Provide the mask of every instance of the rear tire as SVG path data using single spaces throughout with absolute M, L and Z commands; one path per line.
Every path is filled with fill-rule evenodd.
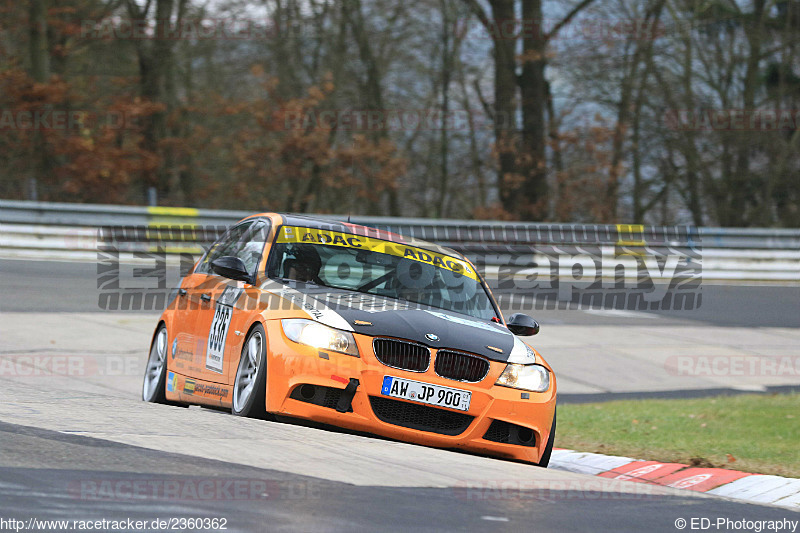
M 255 418 L 262 418 L 266 416 L 265 406 L 266 384 L 266 336 L 263 327 L 259 322 L 251 331 L 245 341 L 237 370 L 233 388 L 232 411 L 233 415 Z
M 167 403 L 165 394 L 167 358 L 167 341 L 168 337 L 166 327 L 162 324 L 158 329 L 155 334 L 146 366 L 142 389 L 142 399 L 147 402 L 164 404 Z
M 548 440 L 538 466 L 545 468 L 548 466 L 554 444 L 554 441 L 556 433 L 556 414 L 554 411 L 554 416 L 551 429 Z

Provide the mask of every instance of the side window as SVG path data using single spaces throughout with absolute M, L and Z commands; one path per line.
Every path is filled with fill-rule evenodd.
M 229 255 L 237 255 L 238 250 L 243 246 L 243 237 L 253 224 L 253 221 L 248 221 L 231 228 L 219 239 L 210 248 L 205 257 L 196 270 L 199 273 L 211 273 L 210 264 L 218 258 Z
M 241 245 L 234 255 L 240 258 L 246 266 L 247 270 L 251 275 L 255 274 L 265 246 L 270 227 L 270 223 L 263 221 L 256 221 L 247 231 L 244 235 L 241 241 Z
M 211 263 L 219 257 L 228 256 L 235 256 L 242 260 L 250 274 L 254 274 L 260 261 L 270 227 L 269 221 L 257 220 L 240 224 L 228 230 L 225 235 L 212 245 L 204 259 L 198 267 L 197 272 L 202 273 L 211 273 Z

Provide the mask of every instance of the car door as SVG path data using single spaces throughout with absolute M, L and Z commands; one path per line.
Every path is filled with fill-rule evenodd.
M 170 351 L 171 355 L 170 368 L 183 375 L 198 377 L 204 373 L 205 362 L 203 358 L 205 353 L 206 332 L 198 331 L 198 324 L 202 315 L 211 308 L 211 295 L 215 281 L 209 277 L 210 261 L 223 254 L 230 246 L 230 241 L 237 242 L 240 236 L 238 232 L 229 230 L 212 244 L 192 271 L 183 278 L 173 303 L 173 337 Z M 249 222 L 242 229 L 250 226 Z
M 215 259 L 225 256 L 233 256 L 241 259 L 252 276 L 256 273 L 264 248 L 265 238 L 269 225 L 268 221 L 261 219 L 247 221 L 232 228 L 226 240 L 210 250 L 206 261 L 202 265 L 206 278 L 202 285 L 204 289 L 200 295 L 202 306 L 198 315 L 195 330 L 199 340 L 197 345 L 202 347 L 202 371 L 197 377 L 211 381 L 227 384 L 231 364 L 238 362 L 238 357 L 244 337 L 244 326 L 241 325 L 242 309 L 246 310 L 252 307 L 243 301 L 249 297 L 246 289 L 251 288 L 249 283 L 229 279 L 214 273 L 211 264 Z
M 210 264 L 217 258 L 227 255 L 239 245 L 244 234 L 253 223 L 250 219 L 230 228 L 216 241 L 211 246 L 192 273 L 184 281 L 183 288 L 187 291 L 183 298 L 186 300 L 185 331 L 177 336 L 178 354 L 192 361 L 182 370 L 176 368 L 180 372 L 188 376 L 206 379 L 206 348 L 210 319 L 206 320 L 209 314 L 214 308 L 213 301 L 217 292 L 221 292 L 224 288 L 220 286 L 219 277 L 213 274 Z
M 200 337 L 198 337 L 196 329 L 198 319 L 203 307 L 208 305 L 200 297 L 205 290 L 202 285 L 207 278 L 206 274 L 192 272 L 183 279 L 174 303 L 173 338 L 172 342 L 170 368 L 181 374 L 192 376 L 202 372 L 202 363 L 200 357 L 203 350 Z

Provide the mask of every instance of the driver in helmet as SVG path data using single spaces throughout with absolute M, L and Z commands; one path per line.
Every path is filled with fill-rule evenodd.
M 310 282 L 321 285 L 325 285 L 319 277 L 322 264 L 318 252 L 314 249 L 313 245 L 296 245 L 289 253 L 293 258 L 286 259 L 284 266 L 286 278 L 304 282 Z

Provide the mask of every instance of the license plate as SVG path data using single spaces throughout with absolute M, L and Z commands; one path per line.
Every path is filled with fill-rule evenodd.
M 385 376 L 382 384 L 381 395 L 405 399 L 427 404 L 464 411 L 469 411 L 472 392 L 389 376 Z

